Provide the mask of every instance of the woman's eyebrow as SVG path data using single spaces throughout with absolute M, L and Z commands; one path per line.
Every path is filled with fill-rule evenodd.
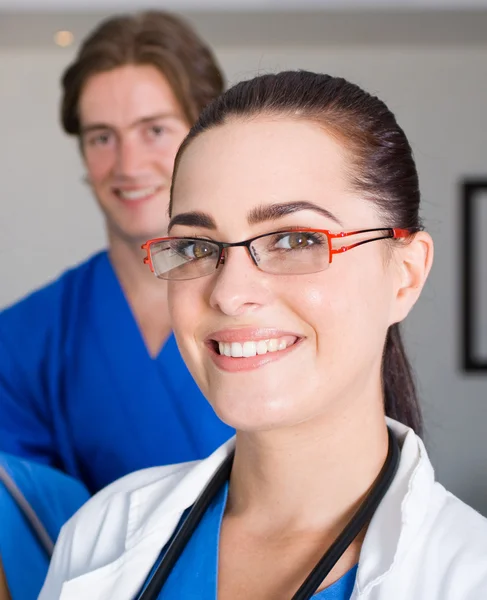
M 191 212 L 181 213 L 173 217 L 170 221 L 168 228 L 168 233 L 174 225 L 182 225 L 194 227 L 200 227 L 213 230 L 216 230 L 216 224 L 213 218 L 209 214 L 198 211 L 193 211 Z
M 287 215 L 304 210 L 312 210 L 328 218 L 343 227 L 342 222 L 332 213 L 326 209 L 307 201 L 298 201 L 286 203 L 277 203 L 266 205 L 261 205 L 252 209 L 248 214 L 247 220 L 250 225 L 258 224 L 266 221 L 275 220 Z M 168 228 L 168 233 L 174 225 L 181 225 L 193 227 L 199 227 L 213 230 L 217 229 L 215 220 L 207 213 L 199 211 L 192 211 L 175 215 L 170 221 Z
M 312 210 L 326 217 L 343 227 L 343 223 L 332 213 L 326 209 L 313 203 L 306 201 L 295 201 L 297 202 L 266 204 L 261 205 L 252 209 L 248 214 L 247 220 L 250 225 L 254 225 L 265 221 L 274 220 L 293 213 L 304 210 Z

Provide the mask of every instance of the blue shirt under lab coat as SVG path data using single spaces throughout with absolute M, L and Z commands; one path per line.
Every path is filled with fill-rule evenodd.
M 216 600 L 218 595 L 218 580 L 219 546 L 222 522 L 228 498 L 228 480 L 218 492 L 199 523 L 175 564 L 158 596 L 158 600 Z M 357 564 L 337 581 L 326 589 L 313 595 L 313 600 L 350 600 L 355 583 L 357 568 Z M 166 545 L 141 591 L 144 591 L 165 554 L 169 545 Z M 188 512 L 183 519 L 187 517 Z
M 151 358 L 106 252 L 101 252 L 79 266 L 66 272 L 57 280 L 0 313 L 0 450 L 50 464 L 81 480 L 93 493 L 126 473 L 147 467 L 181 462 L 206 457 L 233 434 L 233 430 L 219 420 L 197 387 L 180 356 L 172 334 L 156 358 Z

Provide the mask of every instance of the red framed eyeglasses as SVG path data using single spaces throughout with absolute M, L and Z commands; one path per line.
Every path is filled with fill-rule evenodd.
M 369 242 L 386 239 L 408 238 L 414 232 L 407 229 L 393 228 L 380 228 L 341 232 L 308 228 L 295 228 L 284 231 L 278 231 L 260 235 L 240 242 L 229 243 L 216 241 L 199 237 L 165 237 L 148 240 L 142 247 L 147 253 L 144 262 L 158 278 L 169 280 L 188 280 L 210 275 L 223 264 L 229 248 L 244 247 L 257 268 L 265 272 L 278 275 L 311 274 L 327 269 L 335 256 Z M 354 236 L 359 238 L 355 243 L 347 244 L 348 238 Z

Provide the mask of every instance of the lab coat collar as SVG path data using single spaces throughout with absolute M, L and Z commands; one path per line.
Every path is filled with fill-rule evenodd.
M 387 424 L 395 434 L 401 448 L 401 460 L 396 475 L 373 518 L 367 532 L 361 552 L 359 569 L 357 575 L 357 589 L 359 593 L 366 593 L 380 581 L 401 559 L 417 536 L 426 516 L 428 501 L 434 485 L 434 472 L 422 442 L 410 428 L 387 417 Z M 173 493 L 168 495 L 161 504 L 154 506 L 154 501 L 158 501 L 157 483 L 132 492 L 131 503 L 131 513 L 133 526 L 129 529 L 126 541 L 127 551 L 159 528 L 159 524 L 165 521 L 171 521 L 171 529 L 175 526 L 184 510 L 193 504 L 220 465 L 235 447 L 235 438 L 232 438 L 207 459 L 195 465 L 179 483 Z
M 133 491 L 129 495 L 124 551 L 113 561 L 96 569 L 64 582 L 59 600 L 80 600 L 86 598 L 93 600 L 105 600 L 109 598 L 136 598 L 160 553 L 176 527 L 186 508 L 192 505 L 225 458 L 234 448 L 236 439 L 232 438 L 206 459 L 200 462 L 182 464 L 164 468 L 164 475 L 156 480 Z
M 426 452 L 423 442 L 410 428 L 387 417 L 387 424 L 396 436 L 401 449 L 401 458 L 396 476 L 371 521 L 362 546 L 358 569 L 356 590 L 358 595 L 366 594 L 398 565 L 416 539 L 425 521 L 429 504 L 429 500 L 434 488 L 434 471 Z
M 160 524 L 173 515 L 177 518 L 177 522 L 184 511 L 193 504 L 209 482 L 214 474 L 225 459 L 235 448 L 235 435 L 206 459 L 187 466 L 183 465 L 181 470 L 182 476 L 174 488 L 161 500 L 161 485 L 159 481 L 133 491 L 130 496 L 129 523 L 126 539 L 126 550 L 130 549 L 152 533 Z
M 114 562 L 64 584 L 62 598 L 82 598 L 85 589 L 90 592 L 92 600 L 102 600 L 108 597 L 134 598 L 141 587 L 166 542 L 170 537 L 186 508 L 193 504 L 222 462 L 235 449 L 234 437 L 203 461 L 180 466 L 178 471 L 172 471 L 166 482 L 161 479 L 133 491 L 130 495 L 125 543 L 125 551 Z M 397 422 L 387 418 L 388 424 L 395 434 L 401 448 L 400 463 L 395 478 L 371 521 L 362 548 L 353 600 L 366 594 L 395 568 L 414 542 L 425 519 L 429 497 L 434 487 L 434 474 L 423 444 L 413 431 Z M 97 594 L 93 596 L 93 581 L 96 581 Z

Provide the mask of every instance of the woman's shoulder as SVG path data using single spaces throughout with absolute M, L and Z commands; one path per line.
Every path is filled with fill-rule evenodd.
M 479 513 L 449 492 L 440 483 L 435 483 L 425 500 L 424 511 L 412 528 L 404 527 L 402 544 L 403 550 L 389 579 L 384 581 L 380 598 L 388 598 L 393 596 L 399 600 L 413 598 L 420 600 L 427 599 L 456 600 L 479 600 L 487 597 L 487 520 Z
M 467 553 L 471 556 L 476 553 L 480 553 L 487 569 L 487 519 L 473 508 L 465 503 L 443 487 L 440 483 L 436 482 L 434 487 L 429 517 L 430 527 L 432 538 L 446 552 L 450 551 L 458 555 Z
M 467 600 L 487 597 L 487 519 L 474 509 L 447 490 L 440 483 L 435 483 L 427 515 L 414 546 L 417 550 L 418 572 L 434 574 L 438 584 L 442 589 L 441 599 L 449 600 L 461 597 Z

